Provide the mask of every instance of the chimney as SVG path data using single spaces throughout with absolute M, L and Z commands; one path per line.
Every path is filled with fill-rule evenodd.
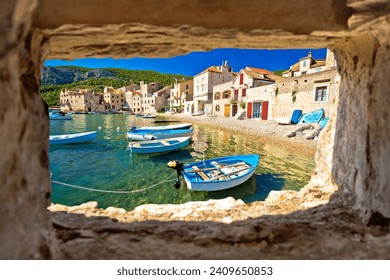
M 312 58 L 310 57 L 312 57 L 312 53 L 310 52 L 308 52 L 308 57 Z
M 229 61 L 225 60 L 224 65 L 225 66 L 227 67 L 228 66 L 228 62 Z

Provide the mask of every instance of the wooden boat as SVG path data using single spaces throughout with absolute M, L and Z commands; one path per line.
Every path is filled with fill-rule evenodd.
M 191 137 L 178 137 L 176 138 L 170 138 L 159 140 L 154 140 L 138 142 L 129 142 L 128 148 L 132 153 L 143 154 L 157 153 L 166 152 L 177 150 L 187 146 L 190 142 Z
M 302 115 L 301 116 L 298 122 L 298 124 L 309 123 L 316 123 L 318 122 L 323 118 L 324 114 L 324 110 L 322 107 L 321 109 L 306 113 Z
M 147 114 L 149 115 L 144 115 L 143 118 L 156 118 L 156 115 L 151 115 Z
M 183 129 L 187 129 L 191 128 L 192 124 L 188 123 L 182 123 L 180 124 L 169 125 L 163 126 L 152 126 L 138 127 L 134 127 L 136 126 L 131 127 L 129 132 L 133 132 L 136 130 L 154 131 L 157 130 L 164 130 Z
M 205 114 L 204 111 L 200 111 L 202 110 L 198 111 L 192 114 L 192 116 L 200 116 Z
M 175 129 L 171 130 L 156 130 L 152 131 L 148 130 L 136 130 L 133 132 L 127 132 L 127 136 L 129 140 L 138 141 L 152 140 L 169 138 L 184 137 L 191 136 L 193 131 L 192 129 Z
M 64 112 L 60 111 L 54 111 L 49 113 L 49 120 L 72 120 L 73 118 L 74 117 L 65 114 Z
M 97 135 L 97 131 L 90 131 L 92 132 L 76 133 L 72 134 L 54 135 L 50 135 L 49 138 L 49 142 L 51 145 L 64 144 L 69 144 L 82 143 L 95 140 Z
M 176 169 L 178 173 L 178 177 L 181 175 L 184 179 L 188 188 L 194 191 L 217 191 L 232 188 L 241 184 L 248 180 L 253 174 L 258 165 L 259 159 L 259 155 L 255 154 L 249 154 L 247 155 L 240 155 L 217 158 L 197 162 L 186 165 L 177 161 L 172 161 L 168 163 L 168 167 Z M 179 179 L 175 186 L 176 188 L 180 187 Z

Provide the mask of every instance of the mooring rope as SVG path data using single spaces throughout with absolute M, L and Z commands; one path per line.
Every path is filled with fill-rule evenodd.
M 53 180 L 51 180 L 51 182 L 57 184 L 69 187 L 81 189 L 91 191 L 107 193 L 124 194 L 131 194 L 145 191 L 152 188 L 169 181 L 173 181 L 173 179 L 169 180 L 172 176 L 176 174 L 176 172 L 174 172 L 164 180 L 160 182 L 144 188 L 136 190 L 126 191 L 120 191 L 106 190 L 96 189 L 78 186 Z

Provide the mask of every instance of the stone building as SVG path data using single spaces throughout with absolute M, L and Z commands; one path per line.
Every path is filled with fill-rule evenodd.
M 155 100 L 153 96 L 153 93 L 163 88 L 163 86 L 161 83 L 155 82 L 150 83 L 146 83 L 143 81 L 140 82 L 141 103 L 142 112 L 145 113 L 154 113 L 155 104 Z
M 189 102 L 193 100 L 193 84 L 194 80 L 193 79 L 179 82 L 175 81 L 175 82 L 172 89 L 171 88 L 169 103 L 170 111 L 173 112 L 180 112 L 185 111 L 185 102 Z
M 169 86 L 160 89 L 152 93 L 148 93 L 143 95 L 141 99 L 142 107 L 142 112 L 152 114 L 163 111 L 165 111 L 165 109 L 169 107 L 169 101 L 171 89 L 173 87 Z M 142 86 L 141 89 L 142 91 Z
M 329 116 L 334 101 L 339 91 L 340 81 L 340 76 L 336 69 L 329 69 L 327 70 L 310 74 L 287 78 L 283 77 L 279 78 L 276 84 L 273 101 L 273 110 L 272 114 L 274 118 L 286 118 L 291 117 L 293 110 L 298 109 L 302 110 L 305 113 L 322 108 L 325 110 L 325 116 Z
M 234 90 L 232 86 L 232 81 L 229 81 L 229 82 L 218 84 L 213 87 L 213 102 L 212 100 L 213 109 L 212 113 L 218 116 L 223 116 L 227 117 L 234 116 L 235 114 L 237 111 L 237 102 L 233 107 L 234 109 L 232 111 L 235 112 L 234 114 L 231 114 L 231 108 L 232 102 L 234 101 L 234 97 L 233 96 Z
M 213 66 L 209 67 L 198 74 L 194 76 L 194 90 L 193 101 L 192 105 L 194 106 L 194 112 L 204 110 L 204 105 L 207 103 L 212 103 L 213 97 L 213 86 L 231 81 L 232 81 L 235 76 L 236 75 L 232 72 L 232 68 L 228 65 L 228 61 L 225 61 L 222 65 L 218 66 Z
M 141 94 L 139 91 L 135 91 L 129 90 L 125 93 L 125 105 L 129 110 L 130 112 L 135 113 L 139 113 L 142 111 L 142 107 Z
M 78 112 L 104 112 L 105 108 L 103 100 L 103 93 L 96 93 L 88 89 L 82 89 L 70 90 L 64 89 L 66 90 L 61 90 L 60 95 L 60 106 L 62 111 L 67 112 L 71 111 Z
M 326 59 L 320 60 L 314 60 L 310 54 L 306 57 L 299 60 L 299 62 L 290 67 L 289 77 L 284 77 L 272 76 L 276 81 L 276 85 L 275 92 L 272 104 L 272 114 L 273 118 L 286 118 L 291 117 L 293 110 L 300 109 L 304 113 L 316 110 L 322 108 L 325 110 L 325 116 L 329 116 L 330 111 L 335 98 L 339 92 L 340 80 L 340 76 L 336 68 L 337 66 L 334 57 L 334 53 L 328 49 Z
M 233 79 L 232 85 L 234 92 L 233 96 L 234 100 L 240 103 L 245 102 L 246 98 L 246 93 L 247 89 L 252 88 L 259 87 L 275 83 L 274 80 L 270 78 L 271 72 L 267 70 L 253 67 L 245 67 L 247 68 L 241 69 L 237 76 Z
M 275 94 L 276 84 L 270 84 L 264 86 L 249 88 L 247 92 L 245 104 L 246 114 L 246 118 L 249 119 L 271 120 L 275 118 L 274 117 L 273 111 L 276 106 L 279 106 L 275 102 Z
M 283 78 L 284 77 L 293 77 L 320 72 L 330 68 L 333 66 L 329 64 L 329 60 L 327 64 L 327 59 L 314 59 L 311 52 L 309 52 L 307 56 L 300 59 L 297 63 L 293 64 L 290 68 L 282 73 Z M 328 57 L 334 61 L 334 57 L 333 53 L 328 50 L 327 51 L 327 57 Z
M 125 103 L 125 94 L 122 90 L 109 88 L 105 87 L 107 88 L 104 93 L 104 101 L 106 105 L 107 109 L 113 110 L 116 111 L 121 110 Z

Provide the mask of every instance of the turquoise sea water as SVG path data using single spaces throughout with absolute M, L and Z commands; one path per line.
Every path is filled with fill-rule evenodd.
M 262 143 L 257 139 L 199 125 L 193 125 L 195 131 L 191 144 L 182 150 L 169 153 L 144 155 L 140 154 L 131 154 L 127 149 L 126 131 L 132 126 L 165 125 L 170 123 L 153 123 L 155 120 L 138 118 L 132 115 L 74 115 L 74 119 L 70 121 L 50 121 L 50 134 L 62 134 L 99 130 L 96 142 L 68 145 L 54 145 L 49 148 L 50 169 L 52 174 L 52 180 L 83 187 L 102 190 L 121 191 L 141 190 L 159 183 L 169 177 L 169 181 L 143 191 L 130 194 L 103 193 L 74 188 L 53 183 L 51 199 L 53 203 L 58 203 L 66 205 L 77 205 L 90 201 L 97 201 L 100 209 L 112 206 L 132 210 L 137 206 L 150 203 L 159 204 L 176 204 L 195 201 L 224 198 L 230 196 L 248 202 L 264 200 L 271 190 L 291 189 L 298 190 L 308 182 L 314 169 L 314 160 L 312 156 L 303 155 L 283 147 L 266 143 Z M 240 186 L 227 190 L 215 192 L 194 192 L 187 189 L 184 185 L 178 190 L 173 187 L 176 176 L 175 171 L 168 168 L 166 164 L 171 160 L 178 160 L 188 163 L 199 160 L 243 153 L 255 153 L 260 155 L 260 163 L 256 171 L 256 175 Z

